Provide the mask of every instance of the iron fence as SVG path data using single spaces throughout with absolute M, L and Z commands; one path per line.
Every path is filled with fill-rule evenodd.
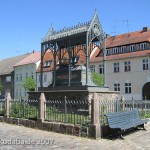
M 0 116 L 4 116 L 4 115 L 6 112 L 6 106 L 5 108 L 6 100 L 4 99 L 0 99 Z
M 22 100 L 11 100 L 10 103 L 10 117 L 21 118 L 36 120 L 38 116 L 38 104 L 39 106 L 38 100 L 26 100 L 20 99 Z
M 100 123 L 103 125 L 107 124 L 107 120 L 105 116 L 106 113 L 110 113 L 124 111 L 128 111 L 135 108 L 137 109 L 139 113 L 141 118 L 150 118 L 150 100 L 133 100 L 135 99 L 129 100 L 122 100 L 116 99 L 112 100 L 108 100 L 104 99 L 106 100 L 100 100 L 99 106 L 100 114 Z
M 88 124 L 89 120 L 89 104 L 88 100 L 84 99 L 85 100 L 77 99 L 68 99 L 67 97 L 61 98 L 54 97 L 49 100 L 48 99 L 45 103 L 45 119 L 46 121 L 50 121 L 61 122 L 67 124 L 81 125 L 85 125 Z

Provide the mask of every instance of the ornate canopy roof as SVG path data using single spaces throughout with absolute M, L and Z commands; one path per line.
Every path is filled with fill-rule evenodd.
M 92 19 L 92 20 L 89 21 L 84 23 L 78 23 L 78 24 L 71 27 L 64 28 L 60 30 L 56 31 L 55 32 L 51 24 L 51 26 L 45 37 L 43 39 L 41 44 L 43 47 L 41 48 L 45 50 L 49 48 L 49 46 L 55 44 L 53 43 L 57 43 L 58 49 L 70 47 L 71 46 L 82 45 L 86 44 L 86 36 L 88 31 L 88 41 L 90 42 L 101 41 L 103 37 L 104 33 L 98 17 L 98 15 L 99 14 L 95 13 Z

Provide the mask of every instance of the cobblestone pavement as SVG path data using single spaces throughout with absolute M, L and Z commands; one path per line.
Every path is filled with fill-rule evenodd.
M 141 130 L 136 131 L 126 135 L 124 140 L 118 139 L 112 140 L 108 139 L 104 139 L 94 140 L 68 135 L 39 130 L 37 129 L 27 128 L 22 126 L 12 125 L 4 123 L 0 123 L 0 150 L 52 150 L 71 150 L 69 149 L 76 150 L 99 150 L 97 149 L 106 150 L 150 150 L 150 123 L 149 123 L 144 127 L 148 130 L 147 131 Z

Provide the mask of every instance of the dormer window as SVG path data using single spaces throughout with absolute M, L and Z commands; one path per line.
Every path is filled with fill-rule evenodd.
M 61 64 L 63 65 L 67 65 L 68 63 L 68 61 L 67 57 L 63 57 L 61 60 Z
M 110 49 L 106 49 L 106 55 L 110 55 L 111 53 L 110 54 Z
M 146 43 L 140 43 L 140 48 L 141 50 L 145 50 L 146 48 Z
M 74 63 L 78 63 L 79 59 L 79 55 L 77 55 L 76 57 L 75 55 L 74 62 Z
M 116 48 L 113 48 L 113 54 L 119 53 L 118 52 L 118 47 L 114 47 Z
M 130 45 L 130 52 L 135 51 L 135 45 Z
M 52 60 L 47 60 L 44 65 L 44 67 L 50 67 L 51 63 L 52 65 Z
M 122 46 L 120 49 L 120 53 L 124 53 L 126 50 L 126 46 Z

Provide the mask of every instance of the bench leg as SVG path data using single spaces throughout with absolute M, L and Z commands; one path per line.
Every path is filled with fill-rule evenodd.
M 144 124 L 142 124 L 140 125 L 138 126 L 144 129 L 142 130 L 146 130 L 144 126 Z
M 122 134 L 124 132 L 120 129 L 118 129 L 118 134 L 120 138 L 120 139 L 124 140 L 124 138 Z
M 123 132 L 120 128 L 119 130 L 119 135 L 120 139 L 124 139 L 123 135 L 122 134 Z

